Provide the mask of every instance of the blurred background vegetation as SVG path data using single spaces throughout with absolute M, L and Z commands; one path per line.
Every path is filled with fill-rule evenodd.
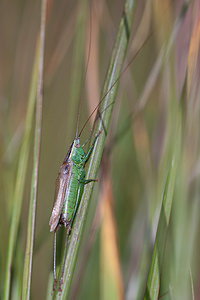
M 139 49 L 137 56 L 120 79 L 120 86 L 98 176 L 99 182 L 95 186 L 72 282 L 67 299 L 159 299 L 200 299 L 199 219 L 200 205 L 200 136 L 199 132 L 200 116 L 200 57 L 199 53 L 200 35 L 200 5 L 198 0 L 184 1 L 164 1 L 136 1 L 133 25 L 125 67 Z M 41 143 L 32 274 L 30 293 L 32 299 L 51 299 L 53 259 L 53 235 L 49 231 L 49 220 L 54 198 L 55 181 L 60 166 L 75 135 L 79 101 L 82 99 L 80 119 L 80 128 L 99 101 L 100 94 L 125 1 L 52 1 L 48 2 L 47 13 L 44 64 L 43 103 Z M 41 1 L 20 0 L 11 2 L 2 0 L 0 4 L 0 85 L 0 154 L 1 158 L 0 173 L 0 299 L 6 299 L 5 289 L 10 289 L 10 299 L 20 299 L 24 266 L 33 161 L 34 127 L 33 109 L 27 126 L 27 109 L 33 96 L 32 108 L 34 108 L 35 93 L 30 91 L 32 71 L 36 55 L 36 48 L 40 27 Z M 61 262 L 65 229 L 60 229 L 57 260 Z M 13 243 L 12 265 L 8 269 L 6 264 L 9 240 Z M 81 137 L 82 143 L 88 138 L 93 118 Z M 10 285 L 6 287 L 6 270 L 11 272 Z M 11 224 L 15 224 L 15 238 L 11 236 Z M 89 63 L 86 78 L 85 73 L 89 52 Z

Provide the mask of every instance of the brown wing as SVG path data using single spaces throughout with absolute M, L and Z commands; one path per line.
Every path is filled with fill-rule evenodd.
M 55 231 L 59 223 L 59 220 L 62 207 L 66 190 L 67 188 L 71 173 L 71 168 L 72 166 L 70 162 L 67 162 L 61 166 L 59 174 L 56 180 L 56 186 L 55 193 L 54 204 L 52 212 L 49 223 L 50 227 L 50 232 Z

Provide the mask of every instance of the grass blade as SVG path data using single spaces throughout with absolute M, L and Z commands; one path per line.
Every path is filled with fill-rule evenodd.
M 113 209 L 114 198 L 111 181 L 108 170 L 108 161 L 105 161 L 105 165 L 103 171 L 103 181 L 101 187 L 101 194 L 100 198 L 101 208 L 101 217 L 102 221 L 100 235 L 100 262 L 101 266 L 100 270 L 100 291 L 102 300 L 110 299 L 116 299 L 120 300 L 124 299 L 123 283 L 122 278 L 117 237 L 117 229 Z
M 13 198 L 13 205 L 12 210 L 10 230 L 9 234 L 8 251 L 6 263 L 6 269 L 4 287 L 4 292 L 3 299 L 9 299 L 10 291 L 11 271 L 13 256 L 14 249 L 17 236 L 17 233 L 19 225 L 19 220 L 20 218 L 22 201 L 25 184 L 25 179 L 28 161 L 30 148 L 30 140 L 35 103 L 37 87 L 37 78 L 38 58 L 37 53 L 34 63 L 31 82 L 29 95 L 27 112 L 25 126 L 24 138 L 22 143 L 20 152 L 15 186 Z
M 125 1 L 124 13 L 121 19 L 117 36 L 113 51 L 104 86 L 102 95 L 105 95 L 106 93 L 120 75 L 126 52 L 133 20 L 135 1 L 131 0 Z M 81 238 L 86 220 L 87 211 L 88 209 L 93 187 L 92 184 L 85 187 L 81 203 L 74 223 L 70 241 L 68 247 L 68 253 L 66 261 L 65 268 L 63 286 L 63 290 L 60 296 L 57 297 L 57 299 L 66 299 L 69 289 L 71 282 L 80 243 Z M 96 178 L 96 176 L 100 162 L 106 137 L 103 132 L 102 132 L 95 146 L 95 148 L 91 156 L 88 168 L 87 178 Z M 115 98 L 118 86 L 116 83 L 112 90 L 105 98 L 102 107 L 103 112 L 102 116 L 106 130 L 108 130 L 112 112 L 112 106 L 108 106 L 114 103 Z M 98 130 L 102 130 L 102 123 L 100 120 L 97 125 Z M 109 110 L 105 108 L 110 107 Z
M 171 155 L 168 174 L 164 189 L 159 219 L 152 257 L 149 271 L 144 300 L 150 299 L 154 300 L 158 299 L 160 284 L 160 278 L 164 252 L 167 233 L 170 217 L 176 179 L 177 174 L 176 174 L 178 163 L 180 157 L 181 137 L 181 116 L 179 111 L 177 111 L 177 107 L 171 107 L 170 111 L 174 117 L 170 116 L 171 123 L 170 121 L 169 124 L 170 128 L 169 132 L 170 132 L 168 140 L 171 151 L 168 149 L 172 154 Z M 172 101 L 177 102 L 174 98 Z M 174 122 L 171 120 L 175 120 Z
M 35 222 L 36 204 L 37 194 L 38 176 L 39 160 L 40 146 L 41 136 L 42 114 L 42 102 L 43 98 L 42 94 L 43 82 L 43 76 L 44 54 L 45 30 L 46 16 L 47 0 L 42 0 L 41 16 L 41 20 L 40 37 L 38 45 L 38 76 L 37 95 L 36 108 L 35 131 L 34 152 L 33 163 L 32 182 L 31 187 L 30 202 L 28 224 L 27 236 L 26 247 L 26 251 L 24 267 L 23 283 L 22 294 L 22 299 L 29 299 L 30 297 L 31 272 L 32 270 L 33 246 L 34 240 Z

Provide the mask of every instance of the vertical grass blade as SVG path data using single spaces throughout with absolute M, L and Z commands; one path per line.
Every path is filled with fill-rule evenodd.
M 105 95 L 110 88 L 120 75 L 126 52 L 130 35 L 130 31 L 132 26 L 135 5 L 135 1 L 131 0 L 126 0 L 124 8 L 124 12 L 121 19 L 114 48 L 112 54 L 111 60 L 109 65 L 103 90 L 102 95 Z M 92 192 L 93 185 L 91 184 L 85 187 L 83 195 L 77 215 L 74 223 L 70 242 L 69 242 L 67 259 L 66 260 L 64 276 L 63 289 L 61 296 L 57 295 L 56 299 L 66 299 L 68 294 L 76 261 L 77 255 L 86 220 L 87 213 Z M 96 178 L 97 173 L 101 158 L 104 146 L 106 136 L 103 131 L 99 137 L 92 154 L 89 162 L 87 178 Z M 102 116 L 106 130 L 108 130 L 111 117 L 113 104 L 115 100 L 118 84 L 115 84 L 111 91 L 105 98 L 103 102 L 102 109 L 103 113 Z M 97 124 L 97 130 L 102 130 L 102 123 L 100 120 Z M 109 107 L 109 109 L 105 108 Z
M 100 272 L 100 295 L 102 300 L 108 300 L 116 299 L 120 300 L 124 299 L 123 283 L 122 278 L 117 239 L 117 231 L 115 219 L 113 212 L 113 203 L 114 203 L 111 179 L 109 175 L 106 166 L 103 172 L 103 181 L 101 187 L 101 201 L 100 199 L 101 207 L 102 221 L 100 235 L 100 265 L 101 263 Z M 106 161 L 107 166 L 108 162 Z
M 180 156 L 181 138 L 181 117 L 180 112 L 173 107 L 177 113 L 173 114 L 174 119 L 170 118 L 171 121 L 170 128 L 171 129 L 168 141 L 170 149 L 171 157 L 169 161 L 169 169 L 167 179 L 165 185 L 162 201 L 159 219 L 157 230 L 149 272 L 145 294 L 144 300 L 154 300 L 158 299 L 160 285 L 160 281 L 161 269 L 163 258 L 167 233 L 170 217 L 173 198 L 174 194 L 174 190 L 177 173 L 177 167 Z M 170 101 L 176 101 L 175 99 Z M 171 112 L 173 111 L 171 107 Z M 171 120 L 175 120 L 174 122 Z
M 27 112 L 25 126 L 25 130 L 20 152 L 16 178 L 16 180 L 13 198 L 13 205 L 10 226 L 8 247 L 8 251 L 6 263 L 6 269 L 4 285 L 4 291 L 3 300 L 9 300 L 10 290 L 11 272 L 13 256 L 14 249 L 16 241 L 19 224 L 19 222 L 21 211 L 21 207 L 23 195 L 25 184 L 25 179 L 27 167 L 30 148 L 30 138 L 34 113 L 35 101 L 36 98 L 38 69 L 38 62 L 39 56 L 36 50 L 36 55 L 34 63 L 31 81 L 29 95 Z
M 40 36 L 38 49 L 39 54 L 38 65 L 38 74 L 37 95 L 36 108 L 35 127 L 34 150 L 33 164 L 32 181 L 31 187 L 30 202 L 28 224 L 27 236 L 26 247 L 26 251 L 24 267 L 23 283 L 22 294 L 22 299 L 30 299 L 30 295 L 31 273 L 32 269 L 33 249 L 34 238 L 35 224 L 36 202 L 37 196 L 38 174 L 39 164 L 39 158 L 41 137 L 42 115 L 42 105 L 43 95 L 42 91 L 43 87 L 43 75 L 44 55 L 45 33 L 46 16 L 47 0 L 43 0 L 41 10 L 41 17 Z
M 85 29 L 87 10 L 87 1 L 83 1 L 81 2 L 80 2 L 77 8 L 76 22 L 75 29 L 75 36 L 73 56 L 72 61 L 73 59 L 73 68 L 71 72 L 70 81 L 70 87 L 69 98 L 70 100 L 68 104 L 68 108 L 67 127 L 70 127 L 73 123 L 75 127 L 76 125 L 76 121 L 77 121 L 74 117 L 74 113 L 76 113 L 79 103 L 80 102 L 81 102 L 83 98 L 82 93 L 83 93 L 82 89 L 82 85 L 84 74 L 83 70 L 82 69 L 83 56 L 80 55 L 80 53 L 84 53 L 85 41 Z M 74 135 L 74 133 L 72 130 L 72 134 Z M 72 135 L 70 138 L 72 139 Z

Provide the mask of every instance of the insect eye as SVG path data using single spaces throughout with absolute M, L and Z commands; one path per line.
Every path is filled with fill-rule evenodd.
M 80 144 L 78 142 L 75 146 L 76 148 L 80 148 Z

